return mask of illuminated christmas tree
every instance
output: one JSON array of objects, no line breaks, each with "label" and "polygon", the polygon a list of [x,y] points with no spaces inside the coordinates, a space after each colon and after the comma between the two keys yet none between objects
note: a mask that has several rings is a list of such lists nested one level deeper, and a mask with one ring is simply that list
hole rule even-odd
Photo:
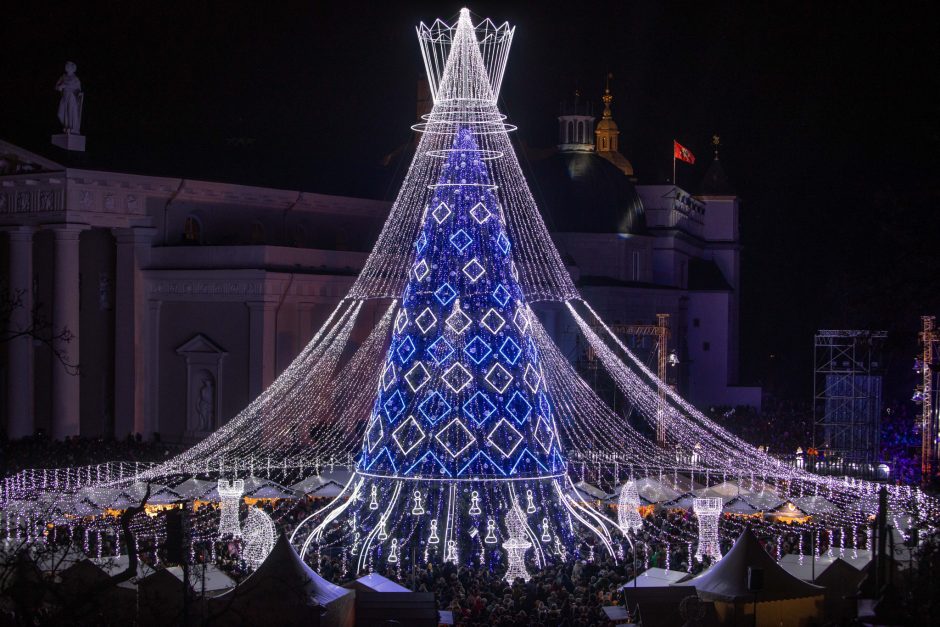
[{"label": "illuminated christmas tree", "polygon": [[[504,156],[481,145],[481,137],[506,131],[475,30],[465,9],[450,38],[441,74],[428,70],[437,95],[434,110],[417,129],[435,136],[431,150],[427,141],[418,146],[440,162],[429,178],[405,183],[431,190],[412,251],[409,276],[401,297],[386,357],[378,377],[378,391],[352,482],[311,536],[321,546],[333,544],[345,547],[358,559],[357,570],[379,559],[394,563],[420,554],[420,560],[464,564],[506,562],[496,545],[495,531],[514,547],[516,568],[530,546],[538,563],[580,554],[581,520],[605,541],[604,523],[565,496],[566,464],[556,429],[551,390],[547,389],[532,324],[534,316],[521,287],[500,198],[509,191],[493,183],[489,165]],[[508,512],[515,512],[513,531],[499,529],[490,521],[504,521]],[[436,52],[432,47],[424,49],[426,60]],[[525,496],[525,513],[517,504]]]}]

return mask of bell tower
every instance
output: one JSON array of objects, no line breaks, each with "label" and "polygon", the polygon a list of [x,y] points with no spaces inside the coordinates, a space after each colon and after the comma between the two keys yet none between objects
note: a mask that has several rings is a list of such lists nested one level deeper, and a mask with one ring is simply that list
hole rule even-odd
[{"label": "bell tower", "polygon": [[593,107],[591,101],[582,101],[580,90],[575,90],[573,102],[563,101],[560,106],[559,121],[559,131],[558,150],[569,152],[592,152],[594,148],[592,137],[594,133],[594,122]]},{"label": "bell tower", "polygon": [[620,132],[616,123],[613,119],[610,106],[613,99],[609,86],[610,74],[608,74],[605,92],[602,98],[604,105],[604,109],[601,120],[597,125],[595,133],[596,137],[596,148],[598,155],[606,159],[616,166],[629,177],[634,177],[633,165],[619,151],[619,136]]}]

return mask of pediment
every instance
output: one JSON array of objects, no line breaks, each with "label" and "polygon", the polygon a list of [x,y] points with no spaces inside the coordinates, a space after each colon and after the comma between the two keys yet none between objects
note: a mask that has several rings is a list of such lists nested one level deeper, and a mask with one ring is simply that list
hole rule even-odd
[{"label": "pediment", "polygon": [[202,334],[197,334],[176,349],[177,354],[184,355],[212,354],[225,355],[226,351],[206,336]]},{"label": "pediment", "polygon": [[0,176],[62,171],[66,169],[64,165],[8,142],[0,140]]}]

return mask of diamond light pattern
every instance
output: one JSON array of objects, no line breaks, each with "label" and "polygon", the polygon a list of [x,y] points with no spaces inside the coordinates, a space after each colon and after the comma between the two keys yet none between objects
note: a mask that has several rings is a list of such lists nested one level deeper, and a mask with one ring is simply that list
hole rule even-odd
[{"label": "diamond light pattern", "polygon": [[457,458],[475,442],[475,438],[473,432],[466,427],[460,419],[455,418],[436,434],[435,438],[452,458]]},{"label": "diamond light pattern", "polygon": [[430,476],[460,478],[553,475],[564,470],[564,460],[558,455],[550,402],[541,381],[536,344],[530,340],[529,307],[513,273],[512,246],[503,220],[499,218],[497,188],[487,184],[487,164],[479,158],[473,132],[459,131],[444,164],[415,241],[416,258],[404,290],[390,346],[392,357],[383,364],[375,415],[366,432],[359,463],[373,476]]},{"label": "diamond light pattern", "polygon": [[422,259],[415,265],[413,270],[415,278],[420,282],[430,273],[430,269],[426,261]]},{"label": "diamond light pattern", "polygon": [[523,377],[524,381],[533,394],[537,393],[541,382],[541,375],[539,371],[530,364],[527,364]]},{"label": "diamond light pattern", "polygon": [[431,424],[435,424],[445,416],[450,413],[452,407],[444,397],[439,393],[434,391],[424,400],[418,406],[419,411]]},{"label": "diamond light pattern", "polygon": [[462,254],[473,241],[471,237],[462,228],[450,236],[449,240],[454,247]]},{"label": "diamond light pattern", "polygon": [[508,363],[514,366],[522,352],[522,350],[516,342],[511,337],[507,336],[507,337],[499,348],[499,352]]},{"label": "diamond light pattern", "polygon": [[424,335],[425,334],[434,327],[437,321],[437,317],[433,313],[430,308],[425,308],[419,316],[415,319],[415,323]]},{"label": "diamond light pattern", "polygon": [[450,366],[444,373],[441,378],[454,393],[458,393],[466,387],[472,380],[472,376],[468,370],[458,362]]},{"label": "diamond light pattern", "polygon": [[486,421],[496,410],[496,406],[483,391],[477,391],[462,407],[464,414],[474,421],[478,426],[482,426]]},{"label": "diamond light pattern", "polygon": [[507,403],[505,409],[510,416],[515,419],[517,423],[522,424],[529,416],[532,410],[532,406],[520,392],[516,391]]},{"label": "diamond light pattern", "polygon": [[524,438],[521,433],[503,417],[495,426],[487,436],[487,442],[498,451],[504,457],[510,457]]},{"label": "diamond light pattern", "polygon": [[462,334],[471,323],[472,319],[458,307],[455,307],[453,313],[447,318],[446,323],[449,328],[456,334]]},{"label": "diamond light pattern", "polygon": [[413,392],[416,392],[424,386],[431,377],[425,366],[420,362],[416,362],[414,366],[408,372],[405,376],[406,381]]},{"label": "diamond light pattern", "polygon": [[505,319],[497,312],[491,308],[483,317],[480,322],[487,330],[494,334],[498,333],[505,323]]},{"label": "diamond light pattern", "polygon": [[480,225],[485,224],[492,214],[489,209],[485,206],[483,202],[478,202],[470,211],[471,217]]},{"label": "diamond light pattern", "polygon": [[452,213],[450,209],[445,202],[440,202],[436,207],[434,211],[432,212],[432,216],[439,225],[443,223]]},{"label": "diamond light pattern", "polygon": [[393,439],[398,446],[402,453],[406,455],[421,443],[426,437],[425,433],[421,428],[419,423],[412,415],[405,420],[392,433]]},{"label": "diamond light pattern", "polygon": [[477,282],[485,273],[485,269],[475,257],[463,267],[463,272],[471,281],[473,283]]},{"label": "diamond light pattern", "polygon": [[508,290],[500,283],[495,289],[492,294],[494,299],[501,307],[505,307],[510,300],[511,296]]},{"label": "diamond light pattern", "polygon": [[448,283],[444,283],[434,293],[435,297],[442,306],[446,306],[452,302],[457,295],[456,290]]},{"label": "diamond light pattern", "polygon": [[491,354],[492,350],[488,344],[478,336],[474,336],[464,349],[464,352],[470,360],[479,365]]},{"label": "diamond light pattern", "polygon": [[500,364],[496,362],[487,373],[484,378],[495,390],[501,394],[509,387],[513,380],[513,376]]},{"label": "diamond light pattern", "polygon": [[442,335],[427,348],[427,353],[434,360],[435,364],[439,365],[448,359],[454,354],[455,349]]},{"label": "diamond light pattern", "polygon": [[387,391],[390,386],[394,384],[396,380],[395,369],[393,362],[389,361],[386,365],[382,375],[382,390]]}]

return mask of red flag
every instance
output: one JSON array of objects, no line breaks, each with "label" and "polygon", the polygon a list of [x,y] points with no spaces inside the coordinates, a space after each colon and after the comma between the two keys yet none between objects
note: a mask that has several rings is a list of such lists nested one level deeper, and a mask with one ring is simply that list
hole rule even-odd
[{"label": "red flag", "polygon": [[691,151],[687,148],[678,143],[678,141],[674,140],[674,158],[690,164],[694,164],[695,158]]}]

